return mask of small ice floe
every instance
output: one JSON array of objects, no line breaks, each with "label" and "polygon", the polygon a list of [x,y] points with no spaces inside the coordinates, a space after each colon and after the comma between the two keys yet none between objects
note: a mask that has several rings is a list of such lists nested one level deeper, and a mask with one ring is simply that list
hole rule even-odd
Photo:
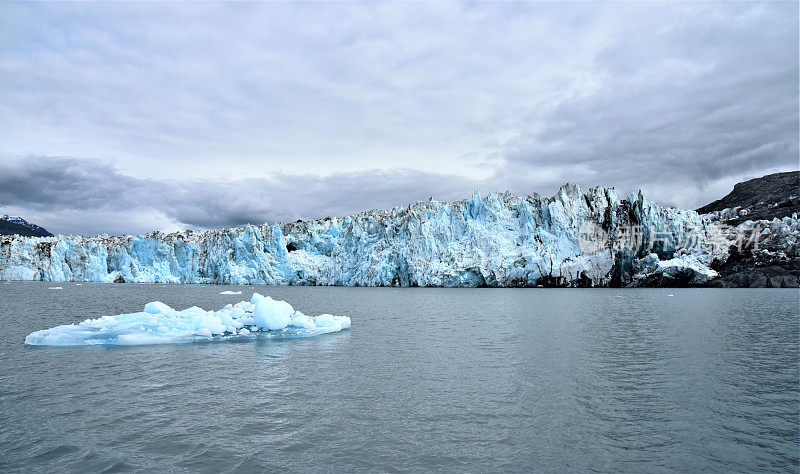
[{"label": "small ice floe", "polygon": [[675,295],[671,294],[666,295],[669,297],[673,297]]},{"label": "small ice floe", "polygon": [[228,290],[218,293],[221,295],[241,295],[242,293],[242,291],[235,291]]},{"label": "small ice floe", "polygon": [[55,286],[57,287],[48,287],[48,289],[53,290],[61,290],[64,288],[60,286]]},{"label": "small ice floe", "polygon": [[30,333],[25,339],[25,343],[31,345],[134,345],[227,340],[258,337],[281,338],[308,337],[326,333],[337,332],[350,327],[351,321],[349,317],[326,314],[312,317],[295,310],[289,303],[255,293],[249,302],[243,301],[233,305],[229,304],[217,311],[206,311],[196,306],[178,312],[162,302],[147,303],[142,312],[116,315],[86,320],[77,324],[63,325]]},{"label": "small ice floe", "polygon": [[80,286],[83,284],[79,283],[76,283],[75,286]]}]

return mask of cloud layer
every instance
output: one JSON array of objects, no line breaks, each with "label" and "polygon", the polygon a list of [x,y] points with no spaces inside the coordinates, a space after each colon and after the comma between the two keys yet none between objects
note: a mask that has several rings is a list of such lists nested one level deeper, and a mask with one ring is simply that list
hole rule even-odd
[{"label": "cloud layer", "polygon": [[156,229],[233,227],[251,223],[273,222],[346,215],[363,210],[388,208],[432,197],[431,189],[439,199],[454,200],[468,195],[481,184],[463,177],[430,173],[406,169],[372,170],[334,174],[324,177],[313,175],[276,175],[268,178],[175,180],[165,179],[144,179],[127,176],[108,163],[80,159],[39,156],[22,160],[8,159],[0,165],[0,203],[12,214],[23,214],[38,222],[45,222],[57,232],[91,235],[107,232],[110,226],[118,233],[141,233]]},{"label": "cloud layer", "polygon": [[467,197],[473,190],[552,193],[563,182],[616,186],[623,194],[642,188],[650,198],[672,205],[695,207],[724,195],[737,180],[798,167],[798,7],[796,3],[714,3],[621,4],[455,3],[405,4],[1,4],[0,15],[0,207],[61,233],[142,232],[155,228],[232,226],[245,223],[340,215],[373,208],[386,208],[425,198],[450,199]]}]

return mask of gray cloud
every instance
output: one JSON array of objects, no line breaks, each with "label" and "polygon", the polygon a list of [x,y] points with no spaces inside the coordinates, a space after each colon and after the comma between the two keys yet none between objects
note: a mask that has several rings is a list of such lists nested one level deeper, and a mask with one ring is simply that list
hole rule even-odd
[{"label": "gray cloud", "polygon": [[616,186],[624,194],[643,189],[650,198],[667,204],[693,208],[722,196],[739,180],[798,166],[798,3],[620,3],[234,4],[46,4],[5,2],[0,9],[0,206],[60,232],[137,232],[173,226],[212,227],[343,214],[373,208],[386,208],[425,198],[450,199],[467,197],[473,190],[551,193],[564,182]]},{"label": "gray cloud", "polygon": [[797,5],[772,4],[768,5],[737,5],[727,16],[711,15],[720,7],[704,8],[695,4],[697,16],[676,15],[671,9],[655,17],[648,11],[631,19],[640,24],[641,31],[606,47],[595,58],[597,69],[610,79],[589,95],[567,98],[545,112],[527,117],[520,128],[528,130],[508,142],[505,152],[509,168],[574,165],[579,171],[574,178],[584,181],[593,179],[628,187],[667,182],[685,193],[678,204],[692,206],[709,197],[690,192],[723,177],[736,177],[775,168],[796,168],[798,160],[798,50],[786,46],[785,41],[797,42]]},{"label": "gray cloud", "polygon": [[437,199],[450,200],[461,198],[478,184],[460,177],[402,169],[340,173],[324,177],[309,175],[276,175],[272,177],[224,180],[160,180],[135,178],[125,175],[108,163],[70,158],[48,157],[27,157],[25,167],[10,159],[0,166],[0,207],[25,216],[48,227],[53,232],[91,235],[104,232],[129,233],[143,233],[154,229],[197,228],[215,228],[345,215],[374,208],[383,209],[432,197],[432,188]]}]

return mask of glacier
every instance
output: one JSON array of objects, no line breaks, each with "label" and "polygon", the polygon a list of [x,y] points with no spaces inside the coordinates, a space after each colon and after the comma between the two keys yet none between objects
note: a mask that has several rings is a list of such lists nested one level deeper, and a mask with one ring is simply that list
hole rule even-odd
[{"label": "glacier", "polygon": [[[713,218],[688,210],[665,207],[649,201],[639,192],[620,200],[613,188],[598,187],[585,190],[567,183],[553,197],[520,196],[509,193],[475,194],[469,199],[447,202],[430,200],[388,210],[374,210],[348,216],[216,230],[188,230],[170,233],[153,232],[138,236],[73,236],[37,237],[3,236],[0,240],[0,279],[9,280],[297,285],[479,287],[586,286],[648,286],[673,283],[702,285],[718,277],[714,266],[726,260],[736,235]],[[769,225],[797,237],[797,216]]]},{"label": "glacier", "polygon": [[198,307],[177,311],[162,302],[147,303],[142,312],[100,317],[96,319],[89,319],[77,324],[64,325],[33,332],[26,337],[25,343],[31,345],[135,345],[213,341],[260,337],[277,338],[308,337],[326,333],[337,332],[351,327],[350,317],[325,314],[313,317],[307,316],[296,310],[288,303],[255,293],[249,302],[243,301],[234,305],[230,304],[218,311],[206,311]]}]

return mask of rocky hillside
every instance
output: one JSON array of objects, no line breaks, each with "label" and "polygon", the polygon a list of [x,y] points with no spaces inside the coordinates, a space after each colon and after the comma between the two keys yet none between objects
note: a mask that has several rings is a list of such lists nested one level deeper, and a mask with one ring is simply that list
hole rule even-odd
[{"label": "rocky hillside", "polygon": [[31,223],[20,217],[13,217],[6,214],[0,215],[0,235],[14,235],[38,237],[49,237],[53,235],[41,226]]},{"label": "rocky hillside", "polygon": [[[720,199],[697,209],[698,214],[706,214],[717,212],[720,219],[732,223],[742,222],[746,220],[769,220],[791,216],[794,212],[800,214],[800,170],[773,174],[753,179],[736,184],[732,192]],[[728,213],[722,213],[728,208]]]},{"label": "rocky hillside", "polygon": [[30,223],[19,217],[11,217],[7,215],[2,215],[0,218],[0,235],[14,235],[38,237],[48,237],[53,235],[45,229],[37,225]]},{"label": "rocky hillside", "polygon": [[696,210],[711,220],[741,229],[746,228],[754,229],[753,239],[741,248],[732,245],[728,259],[714,267],[720,276],[711,283],[715,286],[728,287],[797,287],[800,280],[800,253],[797,233],[791,229],[797,222],[797,216],[800,212],[800,170],[773,174],[736,184],[730,194]]}]

